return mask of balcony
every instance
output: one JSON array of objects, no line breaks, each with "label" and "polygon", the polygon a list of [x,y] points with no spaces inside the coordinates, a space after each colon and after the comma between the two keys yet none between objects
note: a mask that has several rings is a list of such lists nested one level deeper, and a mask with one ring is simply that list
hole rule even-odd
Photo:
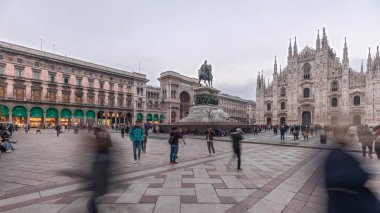
[{"label": "balcony", "polygon": [[298,101],[299,103],[303,103],[314,102],[315,100],[314,95],[309,96],[311,97],[306,97],[300,96],[298,97]]}]

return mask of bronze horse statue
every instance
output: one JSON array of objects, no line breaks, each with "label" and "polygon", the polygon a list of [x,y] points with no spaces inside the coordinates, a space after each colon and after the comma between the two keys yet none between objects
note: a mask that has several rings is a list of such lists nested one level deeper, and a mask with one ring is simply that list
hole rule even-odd
[{"label": "bronze horse statue", "polygon": [[212,83],[213,77],[212,73],[212,69],[211,65],[207,65],[207,59],[198,71],[198,75],[199,83],[200,85],[202,80],[203,80],[204,84],[209,87],[213,87]]}]

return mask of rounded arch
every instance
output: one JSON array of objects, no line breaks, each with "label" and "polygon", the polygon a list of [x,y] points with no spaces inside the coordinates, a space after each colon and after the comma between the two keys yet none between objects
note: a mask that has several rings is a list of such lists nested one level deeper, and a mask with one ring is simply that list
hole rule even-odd
[{"label": "rounded arch", "polygon": [[335,97],[334,96],[331,100],[331,106],[333,107],[337,107],[338,105],[338,99]]},{"label": "rounded arch", "polygon": [[75,110],[74,114],[74,118],[83,118],[84,117],[84,113],[83,110],[79,109],[78,109],[76,110]]},{"label": "rounded arch", "polygon": [[189,114],[191,101],[190,94],[186,91],[182,91],[180,94],[180,119],[181,119],[188,116]]},{"label": "rounded arch", "polygon": [[302,124],[305,125],[310,125],[312,123],[311,120],[311,112],[309,111],[305,111],[303,112],[302,113]]},{"label": "rounded arch", "polygon": [[42,118],[43,116],[43,109],[39,107],[33,107],[32,109],[31,107],[30,113],[30,117],[33,118]]},{"label": "rounded arch", "polygon": [[142,121],[143,120],[143,116],[142,113],[138,113],[136,117],[137,119],[137,121]]},{"label": "rounded arch", "polygon": [[23,106],[15,106],[14,108],[13,106],[12,112],[12,116],[15,117],[27,117],[27,109]]},{"label": "rounded arch", "polygon": [[160,116],[160,123],[163,123],[165,118],[165,117],[162,113]]},{"label": "rounded arch", "polygon": [[86,113],[86,119],[95,119],[95,112],[92,110],[88,110]]},{"label": "rounded arch", "polygon": [[54,108],[49,108],[48,110],[47,108],[46,114],[46,118],[56,118],[60,117],[58,115],[58,110]]},{"label": "rounded arch", "polygon": [[306,63],[304,64],[302,70],[303,68],[303,78],[306,79],[310,79],[311,77],[311,65],[308,63]]},{"label": "rounded arch", "polygon": [[66,109],[62,109],[61,112],[61,118],[69,118],[67,119],[71,118],[71,116],[72,114],[70,109],[64,108]]},{"label": "rounded arch", "polygon": [[359,106],[361,101],[360,98],[359,94],[358,96],[357,94],[355,97],[354,95],[354,99],[353,102],[355,106]]},{"label": "rounded arch", "polygon": [[335,80],[331,82],[331,91],[334,92],[338,91],[339,89],[339,82],[336,80]]},{"label": "rounded arch", "polygon": [[9,108],[8,107],[4,105],[0,105],[0,117],[8,117],[9,115]]},{"label": "rounded arch", "polygon": [[147,121],[152,121],[153,120],[152,115],[153,114],[147,114]]},{"label": "rounded arch", "polygon": [[158,114],[154,114],[153,119],[153,121],[158,121],[159,119],[159,118]]}]

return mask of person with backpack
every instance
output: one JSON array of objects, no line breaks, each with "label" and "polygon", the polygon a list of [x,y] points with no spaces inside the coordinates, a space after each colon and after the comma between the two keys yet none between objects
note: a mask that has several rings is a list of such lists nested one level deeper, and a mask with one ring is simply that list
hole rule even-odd
[{"label": "person with backpack", "polygon": [[170,135],[169,141],[168,141],[170,145],[170,164],[175,164],[177,163],[176,160],[179,147],[179,141],[181,137],[182,139],[182,135],[179,131],[179,128],[175,127],[174,127],[171,132]]},{"label": "person with backpack", "polygon": [[[134,159],[134,163],[137,163],[137,160],[140,160],[142,146],[142,142],[144,139],[144,129],[141,127],[142,123],[141,121],[136,121],[136,125],[132,128],[130,128],[129,135],[131,142],[132,140],[133,146],[133,151]],[[138,154],[136,153],[137,151],[138,149]]]}]

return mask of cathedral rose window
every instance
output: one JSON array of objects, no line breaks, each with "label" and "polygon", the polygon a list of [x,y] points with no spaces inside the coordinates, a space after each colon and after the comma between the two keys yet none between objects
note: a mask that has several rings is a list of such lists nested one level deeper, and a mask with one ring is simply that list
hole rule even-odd
[{"label": "cathedral rose window", "polygon": [[310,79],[311,77],[311,65],[308,63],[307,63],[303,66],[304,78],[305,79]]},{"label": "cathedral rose window", "polygon": [[337,81],[333,81],[331,85],[331,91],[336,92],[334,91],[338,91],[338,82]]}]

